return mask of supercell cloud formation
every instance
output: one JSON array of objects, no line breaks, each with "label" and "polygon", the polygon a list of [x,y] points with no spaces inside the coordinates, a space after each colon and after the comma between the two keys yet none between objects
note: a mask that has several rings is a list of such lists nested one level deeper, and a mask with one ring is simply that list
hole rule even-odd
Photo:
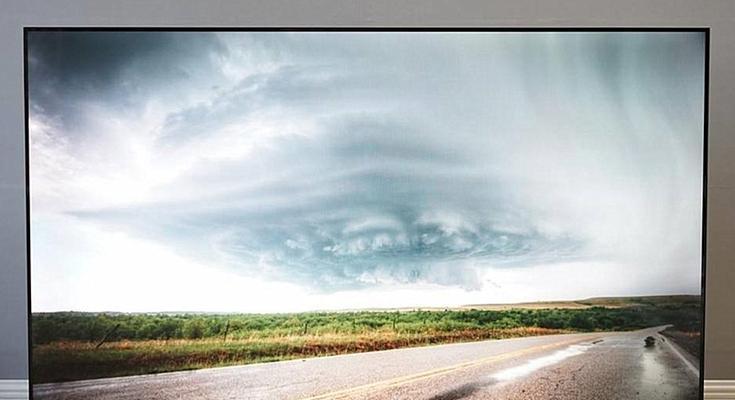
[{"label": "supercell cloud formation", "polygon": [[[432,293],[445,293],[438,303],[495,302],[615,295],[699,292],[703,132],[704,35],[694,33],[350,33],[32,32],[28,36],[34,310],[83,309],[157,310],[199,306],[214,310],[272,310],[251,305],[258,285],[280,284],[315,309],[354,306],[417,306],[432,303]],[[198,306],[160,300],[180,296],[183,287],[210,274],[244,280],[230,289],[239,295]],[[123,297],[92,305],[102,289],[130,274],[131,291],[143,280],[159,287],[159,294],[142,290],[146,305],[127,306]],[[208,288],[207,298],[218,299],[217,288]]]}]

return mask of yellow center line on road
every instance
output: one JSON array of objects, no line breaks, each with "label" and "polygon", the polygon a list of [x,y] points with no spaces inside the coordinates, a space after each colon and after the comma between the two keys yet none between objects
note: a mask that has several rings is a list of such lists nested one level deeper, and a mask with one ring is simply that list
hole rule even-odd
[{"label": "yellow center line on road", "polygon": [[305,398],[303,400],[328,400],[342,399],[368,391],[374,391],[387,389],[426,379],[445,375],[460,370],[491,363],[502,361],[538,352],[567,346],[578,343],[597,339],[603,335],[591,336],[555,343],[537,346],[487,357],[450,366],[427,371],[363,385]]}]

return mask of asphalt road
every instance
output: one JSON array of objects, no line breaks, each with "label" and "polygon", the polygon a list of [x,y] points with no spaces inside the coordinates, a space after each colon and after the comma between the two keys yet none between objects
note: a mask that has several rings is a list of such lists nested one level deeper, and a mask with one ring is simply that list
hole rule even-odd
[{"label": "asphalt road", "polygon": [[[434,346],[213,369],[40,385],[34,385],[34,399],[134,399],[138,400],[193,399],[407,399],[442,400],[469,399],[618,400],[622,399],[663,400],[697,399],[698,393],[698,372],[694,360],[657,333],[663,326],[632,332],[559,335]],[[658,339],[654,347],[644,348],[645,336],[654,336]]]}]

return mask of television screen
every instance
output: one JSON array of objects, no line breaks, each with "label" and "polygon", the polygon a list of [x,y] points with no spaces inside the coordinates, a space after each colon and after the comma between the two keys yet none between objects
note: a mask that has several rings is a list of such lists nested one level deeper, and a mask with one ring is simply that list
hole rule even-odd
[{"label": "television screen", "polygon": [[707,30],[339,29],[116,29],[30,28],[26,30],[26,89],[30,203],[31,391],[35,399],[479,399],[696,399],[701,398],[703,193],[705,169]]}]

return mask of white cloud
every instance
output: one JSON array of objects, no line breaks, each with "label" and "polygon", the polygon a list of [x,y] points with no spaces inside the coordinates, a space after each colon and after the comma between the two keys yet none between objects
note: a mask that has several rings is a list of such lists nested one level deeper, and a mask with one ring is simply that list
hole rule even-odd
[{"label": "white cloud", "polygon": [[[521,301],[605,295],[698,291],[700,270],[703,42],[698,35],[494,34],[429,35],[415,34],[206,34],[186,47],[179,37],[153,38],[140,48],[125,45],[112,60],[96,60],[85,55],[111,39],[90,35],[67,50],[80,54],[57,66],[41,35],[31,39],[31,165],[34,277],[34,309],[159,309],[188,307],[227,310],[364,307]],[[94,284],[111,276],[143,289],[139,302],[126,299],[125,291]],[[80,241],[60,248],[44,230]],[[287,293],[298,301],[298,306],[273,298],[272,293]],[[207,284],[200,297],[181,294],[196,291],[197,284]],[[256,294],[268,299],[255,306],[251,301]],[[160,76],[153,67],[177,72]]]}]

